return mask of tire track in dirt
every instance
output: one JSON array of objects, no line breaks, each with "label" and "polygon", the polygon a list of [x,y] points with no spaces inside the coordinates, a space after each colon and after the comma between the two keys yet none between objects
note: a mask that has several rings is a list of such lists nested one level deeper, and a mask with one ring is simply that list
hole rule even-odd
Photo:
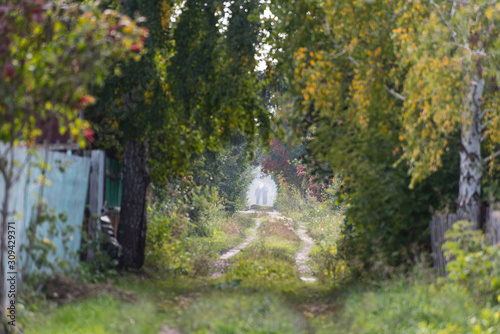
[{"label": "tire track in dirt", "polygon": [[[296,252],[294,256],[298,270],[300,274],[300,279],[305,282],[315,282],[316,278],[312,274],[311,267],[307,264],[310,258],[309,255],[315,242],[307,235],[307,230],[303,224],[299,224],[299,228],[296,232],[302,243],[301,248]],[[214,264],[215,270],[211,275],[214,279],[223,276],[228,266],[228,262],[227,260],[235,256],[257,239],[257,231],[261,224],[260,218],[255,218],[256,223],[254,227],[249,230],[249,235],[244,242],[237,246],[229,249],[221,255],[219,259]],[[276,211],[270,212],[260,212],[277,219],[292,220],[291,218],[280,215],[280,213]],[[237,211],[240,213],[256,213],[252,210],[250,211]]]},{"label": "tire track in dirt", "polygon": [[317,280],[312,274],[310,266],[307,263],[310,259],[309,255],[315,242],[307,235],[307,230],[303,224],[299,224],[299,227],[297,231],[298,236],[302,240],[303,244],[300,250],[296,252],[295,257],[296,263],[299,271],[301,275],[300,279],[305,282],[313,282]]},{"label": "tire track in dirt", "polygon": [[[256,240],[257,236],[257,231],[260,226],[261,222],[260,218],[255,218],[255,226],[249,230],[249,234],[243,243],[235,247],[233,247],[224,252],[220,257],[219,260],[215,261],[214,266],[216,271],[211,274],[212,278],[217,278],[223,276],[228,266],[228,262],[227,260],[235,256],[244,249],[249,246],[252,242]],[[239,211],[239,213],[254,213],[254,211]]]},{"label": "tire track in dirt", "polygon": [[[299,224],[299,228],[295,231],[303,243],[300,249],[296,252],[294,256],[300,275],[300,279],[305,282],[312,282],[316,281],[307,262],[309,261],[309,255],[314,244],[314,242],[307,234],[307,230],[303,224]],[[235,256],[257,239],[258,230],[261,224],[261,218],[255,218],[255,225],[249,230],[249,234],[244,241],[240,245],[231,248],[224,252],[214,264],[215,270],[211,275],[211,277],[216,278],[223,276],[229,264],[227,260]],[[291,218],[283,216],[277,211],[270,212],[260,212],[276,219],[281,219],[291,221],[293,220]],[[164,325],[159,334],[181,334],[181,332],[177,329],[170,328],[166,325]],[[245,213],[243,214],[256,213],[252,209],[248,211],[238,211],[238,213]]]},{"label": "tire track in dirt", "polygon": [[[299,222],[299,227],[297,231],[296,230],[297,234],[303,243],[301,249],[297,251],[294,257],[300,274],[300,279],[305,282],[315,282],[316,278],[312,274],[311,268],[308,264],[309,259],[310,259],[309,255],[315,242],[307,235],[307,230],[303,224]],[[272,211],[274,212],[269,212],[269,214],[279,219],[292,220],[291,218],[280,215],[280,213],[276,211]]]}]

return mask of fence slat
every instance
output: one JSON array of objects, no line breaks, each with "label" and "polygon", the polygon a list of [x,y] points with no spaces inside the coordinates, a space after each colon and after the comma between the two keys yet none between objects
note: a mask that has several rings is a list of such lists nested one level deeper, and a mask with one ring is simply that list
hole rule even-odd
[{"label": "fence slat", "polygon": [[494,210],[488,209],[486,215],[486,236],[489,241],[493,244],[498,244],[500,240],[500,211],[496,211]]},{"label": "fence slat", "polygon": [[[450,213],[452,214],[437,214],[433,216],[430,222],[431,245],[433,264],[436,271],[442,275],[446,273],[445,268],[447,260],[442,250],[442,246],[445,241],[445,234],[447,230],[451,229],[455,222],[462,220],[470,220],[469,215]],[[498,244],[500,240],[500,211],[488,209],[486,215],[486,237],[491,244]]]}]

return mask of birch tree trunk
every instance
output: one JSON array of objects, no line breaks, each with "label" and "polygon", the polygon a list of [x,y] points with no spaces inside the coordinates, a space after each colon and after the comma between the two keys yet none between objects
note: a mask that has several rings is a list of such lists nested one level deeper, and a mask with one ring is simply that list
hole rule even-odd
[{"label": "birch tree trunk", "polygon": [[144,265],[147,222],[146,212],[147,208],[147,191],[150,181],[150,177],[148,167],[148,153],[146,143],[131,141],[127,145],[124,151],[122,199],[120,215],[120,220],[118,236],[118,241],[122,247],[120,259],[120,266],[126,268],[133,268],[138,269]]},{"label": "birch tree trunk", "polygon": [[479,74],[473,76],[467,101],[466,109],[463,114],[461,133],[461,146],[459,150],[460,158],[460,171],[458,205],[457,212],[460,217],[467,217],[478,229],[479,225],[479,219],[481,196],[482,163],[481,154],[481,122],[480,118],[481,110],[481,102],[484,86],[484,81]]}]

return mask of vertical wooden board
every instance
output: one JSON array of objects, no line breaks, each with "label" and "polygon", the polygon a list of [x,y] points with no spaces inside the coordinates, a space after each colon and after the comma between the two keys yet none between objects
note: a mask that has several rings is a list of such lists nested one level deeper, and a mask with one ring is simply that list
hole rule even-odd
[{"label": "vertical wooden board", "polygon": [[[104,193],[105,171],[105,151],[95,150],[91,152],[91,168],[89,184],[89,203],[91,216],[89,220],[87,231],[88,237],[96,240],[99,236],[99,228],[100,230],[99,218],[102,214],[102,210],[104,205]],[[89,249],[87,256],[87,260],[92,260],[94,256],[93,250]]]},{"label": "vertical wooden board", "polygon": [[490,209],[487,210],[486,221],[486,235],[489,242],[494,245],[498,244],[500,241],[500,211],[497,211]]},{"label": "vertical wooden board", "polygon": [[498,244],[500,241],[500,211],[497,211],[491,210],[491,224],[493,232],[493,236],[492,240],[491,240],[493,244]]}]

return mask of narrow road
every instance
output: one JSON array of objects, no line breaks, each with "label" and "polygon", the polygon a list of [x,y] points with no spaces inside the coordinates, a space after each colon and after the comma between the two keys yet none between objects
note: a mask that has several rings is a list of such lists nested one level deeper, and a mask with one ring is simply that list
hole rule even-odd
[{"label": "narrow road", "polygon": [[[309,260],[309,255],[315,242],[307,235],[307,230],[303,224],[300,224],[298,229],[297,234],[302,241],[302,247],[296,253],[294,257],[300,274],[300,279],[305,282],[315,282],[316,278],[312,274],[310,267],[307,263]],[[235,256],[240,252],[251,244],[257,237],[257,231],[261,223],[261,219],[255,218],[256,224],[249,232],[249,236],[245,240],[245,241],[236,247],[231,248],[225,252],[220,256],[219,260],[214,263],[215,271],[211,276],[215,278],[221,277],[226,271],[228,264],[227,260]],[[276,211],[270,212],[261,212],[278,219],[292,220],[291,218],[280,215],[280,213]],[[252,213],[256,212],[252,210],[250,211],[239,211],[239,213]]]},{"label": "narrow road", "polygon": [[[307,235],[307,231],[305,227],[302,223],[299,223],[299,227],[297,231],[296,230],[297,234],[303,243],[301,249],[295,253],[295,257],[296,263],[299,271],[301,275],[300,279],[305,282],[315,282],[316,278],[312,274],[310,267],[307,263],[310,260],[309,255],[311,251],[314,244],[314,241]],[[281,215],[276,211],[268,213],[277,218],[282,219],[292,220],[292,219]]]},{"label": "narrow road", "polygon": [[[219,259],[214,264],[216,271],[211,274],[212,278],[217,278],[222,276],[227,268],[228,264],[227,260],[235,256],[242,250],[249,246],[257,237],[257,231],[261,223],[260,218],[255,218],[255,226],[250,229],[248,237],[246,238],[244,242],[237,246],[229,249],[221,255]],[[239,211],[242,213],[252,213],[254,212],[248,211]]]},{"label": "narrow road", "polygon": [[[317,281],[316,279],[312,274],[310,266],[308,265],[309,255],[315,242],[307,234],[307,230],[303,223],[299,223],[298,228],[294,229],[294,233],[299,237],[302,242],[300,247],[294,255],[295,262],[300,275],[301,280],[308,283]],[[223,276],[230,264],[228,260],[235,256],[250,245],[250,244],[258,239],[259,233],[259,227],[261,226],[262,222],[260,218],[255,218],[255,225],[248,230],[248,235],[242,243],[235,247],[230,248],[220,255],[219,259],[214,262],[214,270],[210,277],[214,278],[218,278]],[[266,214],[271,221],[286,221],[282,223],[289,228],[294,225],[291,225],[286,222],[292,222],[291,218],[282,215],[276,211],[272,211],[270,212],[258,212],[262,214]],[[159,334],[181,334],[181,330],[164,325]],[[238,211],[238,213],[248,214],[251,213],[256,213],[256,211],[250,210],[248,211]]]}]

